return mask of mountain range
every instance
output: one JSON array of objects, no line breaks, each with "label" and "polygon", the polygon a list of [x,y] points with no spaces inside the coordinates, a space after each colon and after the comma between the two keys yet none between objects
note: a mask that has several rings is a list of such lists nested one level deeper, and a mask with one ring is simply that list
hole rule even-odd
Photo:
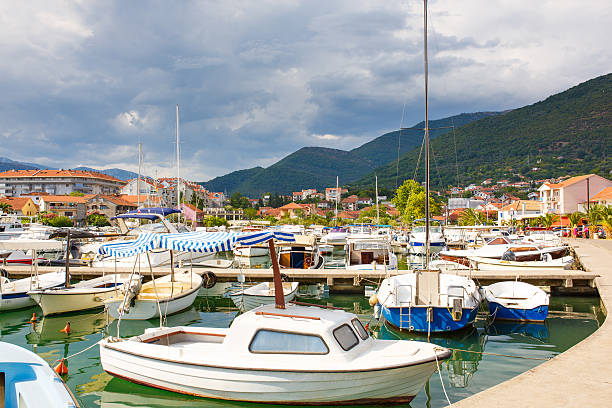
[{"label": "mountain range", "polygon": [[[431,134],[430,182],[433,188],[480,183],[487,178],[517,180],[534,180],[588,173],[609,177],[612,173],[612,74],[607,74],[590,80],[534,104],[503,112],[484,112],[463,114],[430,122]],[[375,174],[380,187],[392,188],[415,175],[418,181],[424,181],[424,165],[421,150],[424,123],[419,123],[412,128],[401,130],[401,148],[398,155],[398,131],[387,133],[350,151],[316,147],[302,148],[267,168],[259,167],[236,171],[201,184],[214,191],[238,192],[254,197],[266,192],[290,193],[305,188],[322,188],[335,185],[337,175],[341,184],[359,190],[373,187]]]},{"label": "mountain range", "polygon": [[[235,171],[223,176],[218,177],[202,184],[211,191],[239,192],[248,196],[257,197],[266,192],[288,193],[305,188],[323,189],[335,185],[337,175],[343,185],[354,182],[376,169],[398,158],[398,137],[400,137],[400,155],[407,153],[422,144],[424,121],[410,128],[384,134],[350,151],[320,147],[304,147],[266,168],[258,167]],[[430,127],[434,128],[430,134],[434,138],[452,131],[452,126],[461,126],[483,118],[498,115],[498,112],[479,112],[477,113],[466,113],[430,122]]]}]

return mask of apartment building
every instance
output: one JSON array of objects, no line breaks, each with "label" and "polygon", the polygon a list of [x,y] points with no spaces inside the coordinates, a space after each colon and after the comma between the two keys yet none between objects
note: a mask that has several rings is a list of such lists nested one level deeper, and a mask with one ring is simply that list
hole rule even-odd
[{"label": "apartment building", "polygon": [[16,197],[40,193],[45,193],[49,195],[68,195],[73,192],[77,191],[87,194],[119,194],[121,188],[124,182],[111,176],[100,173],[80,170],[11,170],[0,173],[0,194],[9,197]]},{"label": "apartment building", "polygon": [[612,181],[595,174],[589,174],[585,175],[573,177],[558,183],[545,183],[539,187],[541,211],[543,213],[566,214],[574,212],[579,210],[579,204],[585,202],[596,195],[607,187],[612,187]]}]

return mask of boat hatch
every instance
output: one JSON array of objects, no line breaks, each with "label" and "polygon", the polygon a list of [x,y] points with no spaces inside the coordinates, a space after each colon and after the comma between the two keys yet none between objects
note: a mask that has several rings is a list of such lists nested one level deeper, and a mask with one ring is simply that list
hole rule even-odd
[{"label": "boat hatch", "polygon": [[351,329],[349,325],[345,323],[341,325],[337,328],[333,330],[333,334],[335,338],[344,351],[348,351],[357,345],[359,341],[353,330]]},{"label": "boat hatch", "polygon": [[260,329],[255,334],[249,346],[249,352],[254,353],[285,354],[325,354],[329,353],[329,349],[325,342],[320,336],[313,334],[290,332],[268,329]]}]

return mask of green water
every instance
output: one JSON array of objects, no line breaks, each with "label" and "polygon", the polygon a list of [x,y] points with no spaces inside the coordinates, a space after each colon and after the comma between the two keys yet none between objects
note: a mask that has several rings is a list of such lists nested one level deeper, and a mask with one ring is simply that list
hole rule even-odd
[{"label": "green water", "polygon": [[[475,328],[451,335],[432,339],[434,343],[471,352],[455,352],[451,360],[442,363],[441,374],[450,400],[454,402],[506,380],[543,362],[542,360],[512,358],[483,354],[479,352],[513,355],[540,359],[552,357],[564,351],[596,330],[602,319],[598,298],[558,298],[551,298],[549,319],[542,325],[517,324],[513,323],[486,325],[486,313],[479,317]],[[105,314],[96,312],[42,318],[34,325],[27,323],[33,312],[41,312],[36,308],[0,314],[0,337],[2,341],[13,343],[34,351],[50,363],[58,359],[83,350],[100,340],[105,332],[116,335],[116,322],[107,323]],[[256,404],[226,402],[196,398],[136,385],[110,376],[102,371],[97,346],[68,360],[69,373],[64,379],[83,407],[174,407],[235,406],[252,407]],[[237,313],[230,299],[226,298],[200,296],[191,309],[167,318],[167,326],[183,325],[227,327]],[[371,319],[372,311],[365,297],[354,295],[333,295],[326,299],[304,298],[300,300],[337,306],[356,313],[365,323]],[[447,404],[437,372],[409,406],[413,407],[439,407]],[[147,328],[158,326],[159,320],[147,321],[123,321],[120,328],[122,337],[140,334]],[[400,334],[384,327],[376,328],[372,321],[369,328],[374,328],[374,335],[380,338],[397,338],[427,341],[423,337]],[[69,335],[59,332],[70,320],[72,331]]]}]

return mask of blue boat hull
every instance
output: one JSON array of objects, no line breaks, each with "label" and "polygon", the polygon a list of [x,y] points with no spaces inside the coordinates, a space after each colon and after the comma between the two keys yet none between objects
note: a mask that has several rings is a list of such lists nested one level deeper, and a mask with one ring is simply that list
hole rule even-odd
[{"label": "blue boat hull", "polygon": [[[464,308],[461,319],[457,321],[453,320],[451,312],[448,307],[432,307],[433,311],[433,322],[427,323],[427,311],[428,307],[424,306],[406,307],[395,307],[389,308],[381,306],[382,315],[389,324],[402,330],[427,333],[429,332],[434,333],[447,332],[460,330],[472,324],[475,320],[478,310],[478,305],[472,309]],[[402,315],[400,320],[400,311]]]},{"label": "blue boat hull", "polygon": [[530,309],[507,308],[495,302],[489,302],[489,311],[492,317],[496,320],[507,320],[526,321],[541,322],[546,319],[548,312],[548,305],[543,305]]}]

